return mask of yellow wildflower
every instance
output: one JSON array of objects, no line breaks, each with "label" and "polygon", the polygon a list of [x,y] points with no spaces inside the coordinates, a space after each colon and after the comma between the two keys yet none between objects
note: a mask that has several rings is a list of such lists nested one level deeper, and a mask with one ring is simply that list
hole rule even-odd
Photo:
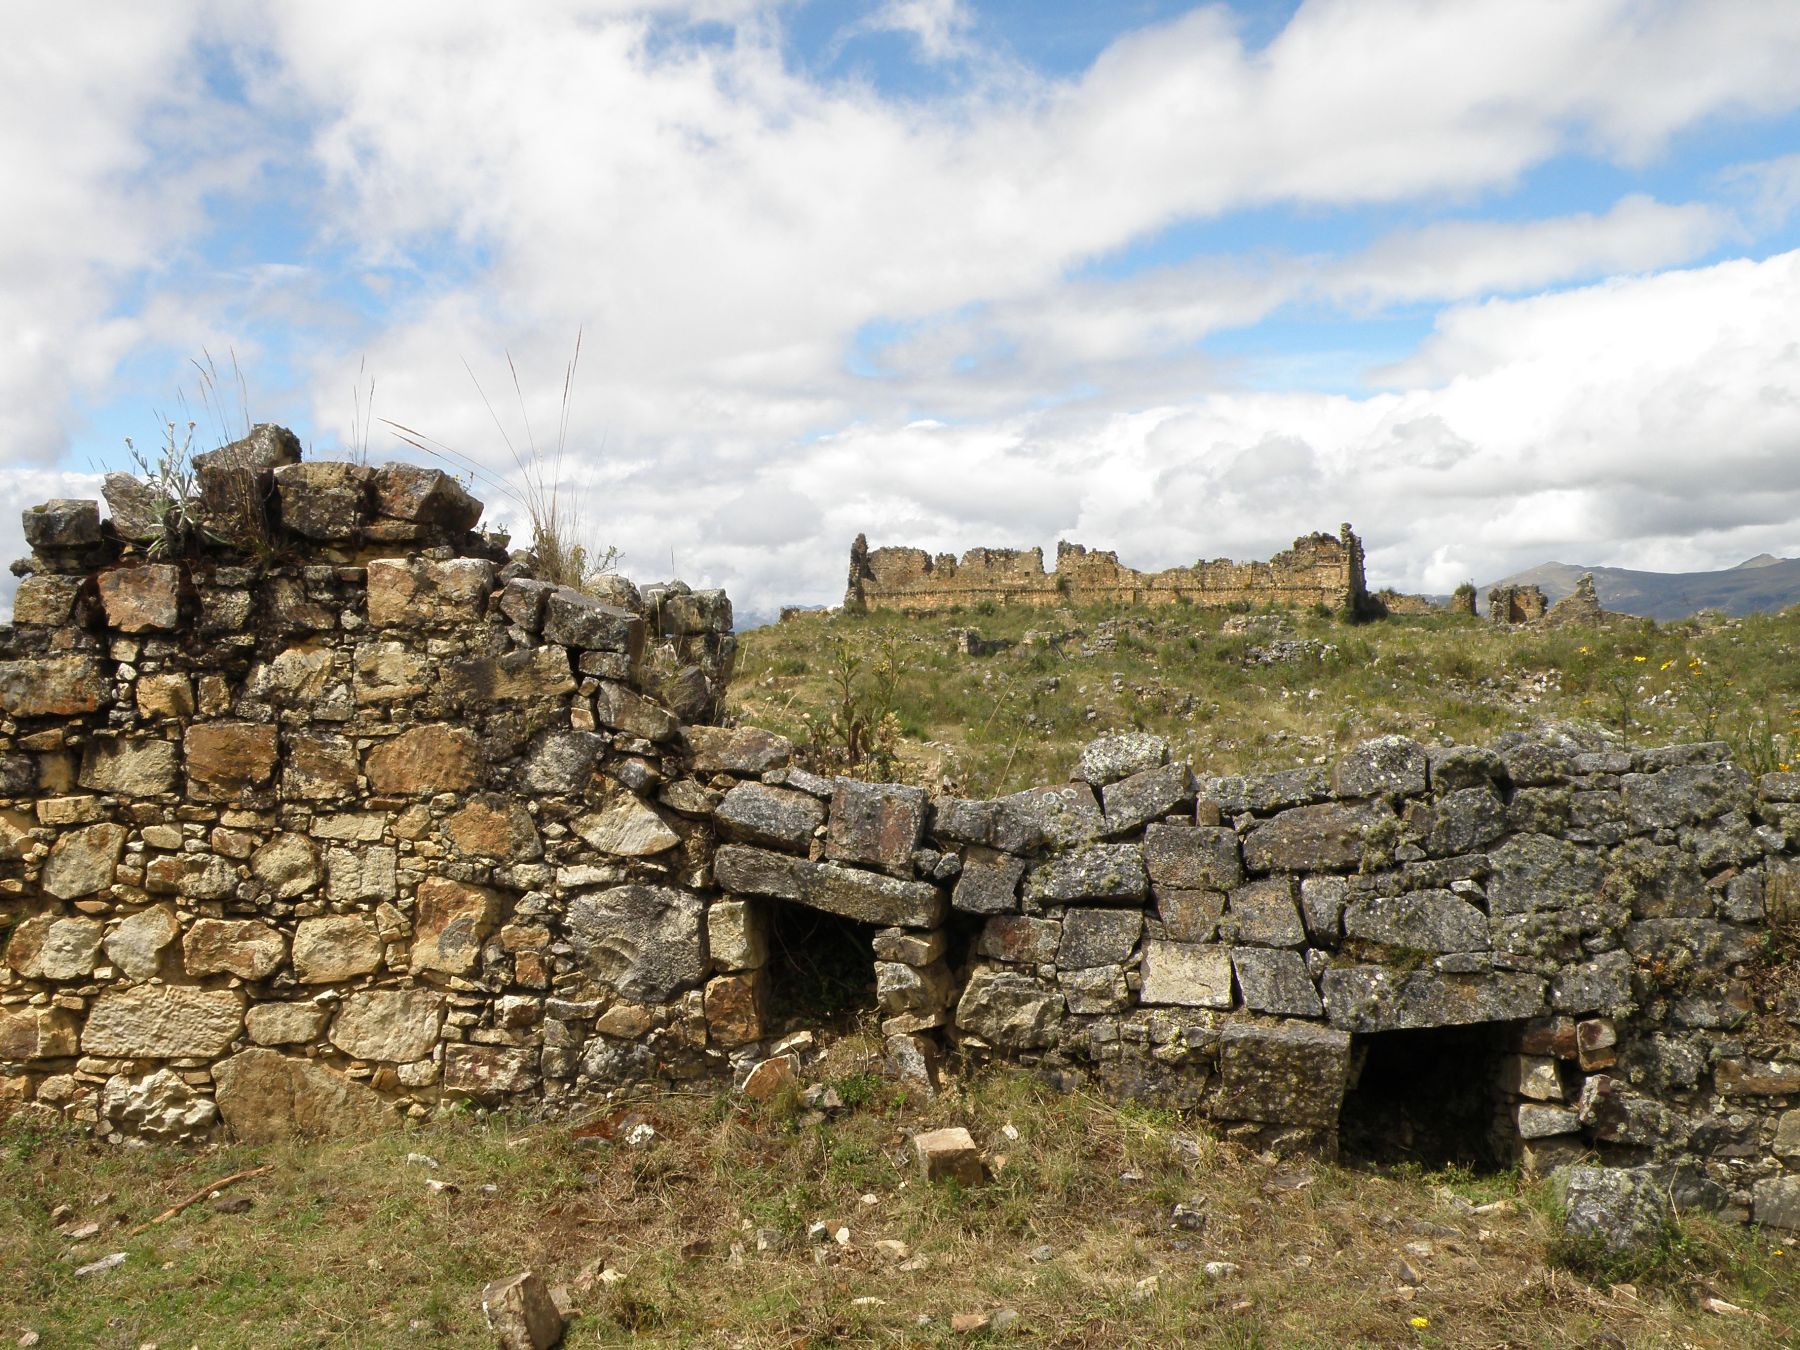
[{"label": "yellow wildflower", "polygon": [[1659,669],[1665,671],[1671,668],[1676,663],[1671,659],[1662,663]]},{"label": "yellow wildflower", "polygon": [[1643,663],[1647,661],[1648,657],[1644,655],[1637,655],[1632,658],[1636,663]]},{"label": "yellow wildflower", "polygon": [[1428,1317],[1421,1315],[1416,1315],[1410,1319],[1410,1325],[1417,1329],[1426,1329],[1430,1325]]}]

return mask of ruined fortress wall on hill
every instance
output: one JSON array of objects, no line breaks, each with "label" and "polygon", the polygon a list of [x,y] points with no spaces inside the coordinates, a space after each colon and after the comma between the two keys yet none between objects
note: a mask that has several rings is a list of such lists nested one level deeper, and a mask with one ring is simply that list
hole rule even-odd
[{"label": "ruined fortress wall on hill", "polygon": [[1324,767],[1213,777],[1141,733],[1101,738],[1064,782],[985,801],[811,774],[783,737],[715,724],[733,649],[725,595],[610,581],[604,599],[550,586],[473,526],[480,507],[434,470],[284,463],[213,482],[216,534],[249,524],[248,546],[149,556],[122,493],[105,525],[91,503],[54,503],[26,519],[34,554],[0,645],[0,1107],[54,1114],[112,1137],[178,1140],[371,1130],[467,1101],[536,1109],[635,1083],[731,1078],[762,1092],[806,1071],[805,1052],[767,1010],[786,960],[774,925],[793,906],[861,926],[890,1067],[928,1093],[940,1053],[1032,1065],[1109,1095],[1172,1101],[1257,1147],[1326,1149],[1368,1121],[1364,1057],[1405,1064],[1395,1108],[1426,1124],[1457,1099],[1482,1147],[1536,1169],[1583,1157],[1645,1168],[1683,1204],[1800,1228],[1800,996],[1772,938],[1800,920],[1800,774],[1749,775],[1717,744],[1630,750],[1579,730],[1509,736],[1486,750],[1381,738]]},{"label": "ruined fortress wall on hill", "polygon": [[852,547],[845,606],[856,611],[888,609],[919,613],[982,605],[1113,604],[1135,606],[1187,603],[1209,608],[1273,606],[1362,611],[1366,604],[1362,543],[1346,523],[1337,536],[1321,533],[1304,536],[1267,562],[1209,561],[1149,574],[1121,565],[1116,553],[1059,543],[1054,573],[1045,570],[1042,550],[971,549],[961,557],[902,547],[869,548],[861,535]]}]

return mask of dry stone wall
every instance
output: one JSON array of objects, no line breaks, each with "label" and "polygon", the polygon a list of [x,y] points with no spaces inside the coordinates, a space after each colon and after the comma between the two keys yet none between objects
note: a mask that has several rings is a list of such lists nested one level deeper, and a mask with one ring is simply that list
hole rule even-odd
[{"label": "dry stone wall", "polygon": [[1186,603],[1208,608],[1276,606],[1301,609],[1321,605],[1333,610],[1361,614],[1368,609],[1361,542],[1346,523],[1337,536],[1321,533],[1305,536],[1267,562],[1210,561],[1146,574],[1121,565],[1114,551],[1090,551],[1079,544],[1059,543],[1055,571],[1046,573],[1042,550],[970,549],[959,559],[947,553],[933,557],[918,548],[886,547],[872,550],[860,534],[852,547],[845,605],[853,611],[888,609],[922,613],[993,603],[1005,605],[1112,604],[1132,606]]},{"label": "dry stone wall", "polygon": [[714,725],[733,653],[724,595],[610,582],[609,601],[545,585],[457,511],[407,522],[381,474],[453,501],[446,484],[317,464],[270,482],[267,557],[146,557],[88,504],[53,504],[38,520],[15,626],[0,632],[0,1095],[122,1137],[172,1139],[369,1129],[460,1100],[537,1109],[628,1083],[729,1075],[760,1089],[787,1079],[799,1054],[767,1011],[784,955],[770,934],[795,906],[860,926],[892,1069],[928,1090],[941,1052],[1026,1063],[1062,1081],[1191,1107],[1258,1145],[1331,1149],[1351,1125],[1396,1037],[1482,1033],[1481,1055],[1428,1039],[1400,1042],[1418,1066],[1399,1106],[1429,1117],[1441,1071],[1469,1070],[1484,1147],[1537,1168],[1584,1155],[1652,1169],[1684,1202],[1800,1227],[1800,998],[1778,939],[1800,921],[1800,774],[1752,779],[1715,744],[1632,751],[1566,730],[1478,749],[1375,740],[1337,764],[1238,777],[1197,775],[1150,735],[1113,736],[1088,747],[1069,782],[981,802],[807,773],[780,736]]}]

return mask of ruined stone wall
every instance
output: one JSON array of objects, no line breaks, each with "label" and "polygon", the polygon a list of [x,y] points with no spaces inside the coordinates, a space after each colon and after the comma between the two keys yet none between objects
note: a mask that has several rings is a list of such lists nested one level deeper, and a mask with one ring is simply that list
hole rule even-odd
[{"label": "ruined stone wall", "polygon": [[1146,574],[1121,565],[1115,552],[1091,551],[1080,545],[1059,543],[1055,572],[1045,573],[1042,550],[971,549],[959,560],[949,553],[933,557],[918,549],[889,547],[870,550],[860,535],[852,549],[845,606],[855,611],[889,609],[920,613],[991,603],[1035,605],[1076,604],[1160,605],[1187,603],[1210,608],[1234,606],[1308,608],[1317,605],[1359,613],[1366,607],[1362,544],[1346,523],[1337,537],[1322,533],[1305,536],[1267,562],[1213,561]]},{"label": "ruined stone wall", "polygon": [[1715,744],[1632,751],[1566,731],[1482,749],[1375,740],[1336,765],[1241,777],[1198,776],[1150,735],[1111,737],[1088,747],[1069,782],[982,802],[808,774],[780,736],[708,725],[731,656],[724,596],[615,583],[611,603],[546,586],[478,535],[370,542],[393,497],[376,474],[337,506],[314,499],[319,473],[275,483],[276,518],[324,522],[304,551],[251,566],[120,553],[80,510],[60,508],[35,527],[39,553],[0,659],[0,1092],[122,1137],[362,1128],[462,1100],[535,1107],[634,1082],[732,1075],[764,1091],[803,1067],[767,1007],[784,956],[769,934],[786,906],[861,923],[891,1067],[928,1090],[939,1053],[1002,1058],[1118,1096],[1145,1095],[1199,1111],[1258,1145],[1333,1148],[1383,1035],[1450,1027],[1491,1030],[1496,1056],[1479,1088],[1486,1144],[1535,1168],[1585,1154],[1653,1168],[1686,1202],[1800,1227],[1800,994],[1779,942],[1800,920],[1800,774],[1751,779]]}]

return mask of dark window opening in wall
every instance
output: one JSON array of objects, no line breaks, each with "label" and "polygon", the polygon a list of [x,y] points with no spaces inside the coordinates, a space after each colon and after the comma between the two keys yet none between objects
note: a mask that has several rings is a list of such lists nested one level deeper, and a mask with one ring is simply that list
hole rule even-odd
[{"label": "dark window opening in wall", "polygon": [[768,1005],[772,1026],[782,1029],[798,1027],[848,1027],[876,1008],[873,938],[878,928],[795,903],[770,900],[768,907],[768,958],[766,970]]},{"label": "dark window opening in wall", "polygon": [[1502,1064],[1516,1024],[1482,1024],[1358,1035],[1353,1038],[1350,1084],[1340,1112],[1339,1147],[1344,1161],[1390,1166],[1412,1163],[1434,1170],[1456,1165],[1478,1171],[1496,1171],[1511,1163],[1496,1128],[1502,1108],[1500,1087]]}]

